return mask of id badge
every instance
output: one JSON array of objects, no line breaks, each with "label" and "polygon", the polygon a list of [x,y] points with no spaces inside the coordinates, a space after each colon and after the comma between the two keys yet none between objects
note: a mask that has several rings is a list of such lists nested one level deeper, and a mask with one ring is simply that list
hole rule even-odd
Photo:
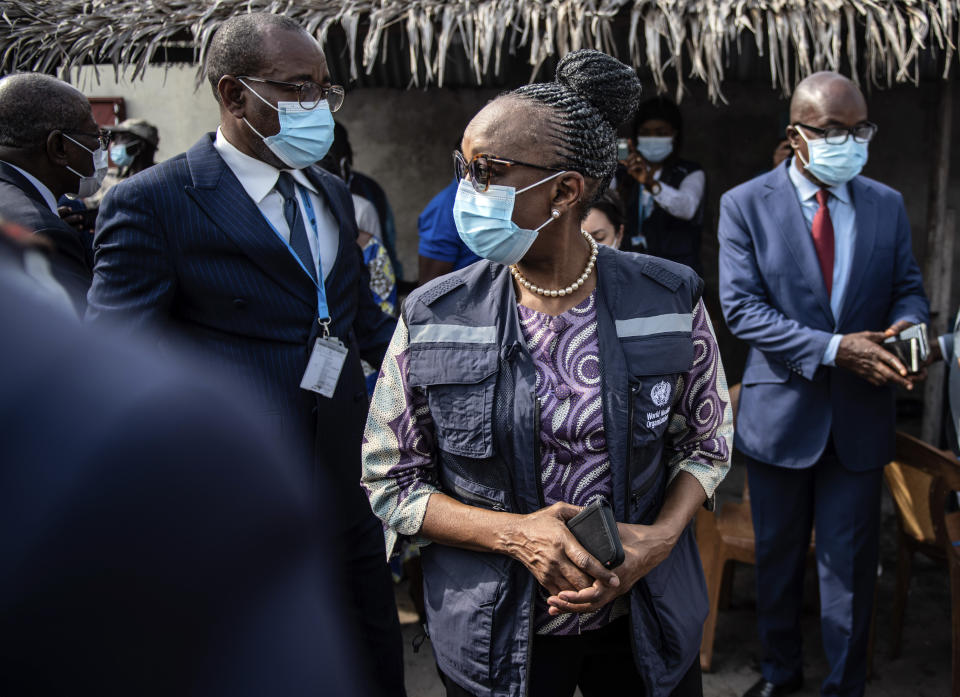
[{"label": "id badge", "polygon": [[309,390],[329,398],[334,394],[348,351],[341,341],[334,337],[320,337],[316,341],[300,385],[302,389]]}]

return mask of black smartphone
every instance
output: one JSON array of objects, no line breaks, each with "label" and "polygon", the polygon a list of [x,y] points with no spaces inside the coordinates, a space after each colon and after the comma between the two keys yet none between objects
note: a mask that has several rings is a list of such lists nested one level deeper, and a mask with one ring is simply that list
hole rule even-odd
[{"label": "black smartphone", "polygon": [[617,143],[617,158],[620,162],[626,160],[630,154],[630,144],[628,138],[618,138]]},{"label": "black smartphone", "polygon": [[625,557],[613,511],[606,499],[597,498],[566,524],[581,545],[608,569],[613,569],[623,563]]}]

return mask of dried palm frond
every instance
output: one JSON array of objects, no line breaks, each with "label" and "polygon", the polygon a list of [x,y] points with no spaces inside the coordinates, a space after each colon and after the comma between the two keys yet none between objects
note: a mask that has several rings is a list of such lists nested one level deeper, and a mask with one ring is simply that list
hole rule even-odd
[{"label": "dried palm frond", "polygon": [[712,100],[723,100],[722,86],[730,56],[744,48],[743,39],[751,35],[758,54],[768,63],[772,84],[788,95],[796,81],[815,70],[847,68],[854,78],[879,87],[919,80],[920,58],[930,50],[942,61],[942,77],[948,78],[960,33],[960,0],[193,0],[0,0],[0,71],[31,70],[66,73],[83,64],[108,65],[136,80],[150,63],[163,62],[167,47],[188,45],[201,65],[214,30],[230,15],[257,10],[292,16],[323,43],[335,24],[344,30],[353,80],[387,59],[387,40],[399,30],[405,40],[412,85],[444,84],[450,52],[461,45],[476,83],[500,73],[504,48],[512,54],[524,48],[533,78],[544,64],[573,49],[592,47],[616,54],[614,21],[628,24],[627,57],[636,67],[649,69],[658,92],[673,86],[681,98],[686,78],[703,81]]}]

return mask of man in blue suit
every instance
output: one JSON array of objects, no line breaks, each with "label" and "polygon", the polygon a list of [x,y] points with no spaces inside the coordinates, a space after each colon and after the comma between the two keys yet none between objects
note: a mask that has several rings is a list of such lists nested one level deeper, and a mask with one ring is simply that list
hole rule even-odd
[{"label": "man in blue suit", "polygon": [[[312,165],[326,154],[333,139],[333,112],[343,103],[343,89],[332,85],[324,55],[317,41],[290,19],[266,13],[233,16],[221,25],[208,46],[205,71],[220,106],[221,122],[217,133],[204,135],[189,151],[115,185],[101,205],[95,242],[96,258],[88,315],[93,320],[113,320],[128,327],[163,326],[170,341],[181,341],[252,387],[261,417],[285,443],[305,453],[306,467],[323,473],[333,489],[341,550],[329,552],[330,564],[342,566],[349,584],[353,623],[380,695],[404,695],[401,639],[381,529],[360,487],[360,448],[368,404],[360,357],[378,366],[394,329],[394,320],[382,313],[372,297],[359,246],[351,197],[342,181]],[[309,371],[327,376],[327,387],[308,375]]]},{"label": "man in blue suit", "polygon": [[911,389],[916,379],[881,345],[885,331],[895,332],[928,319],[928,306],[911,246],[907,216],[900,193],[859,175],[876,127],[868,121],[866,101],[854,83],[835,73],[817,73],[800,82],[793,97],[787,134],[795,155],[777,168],[728,192],[722,197],[719,227],[720,298],[729,329],[751,346],[743,378],[735,445],[746,456],[756,537],[758,625],[763,648],[762,677],[746,694],[750,697],[772,697],[797,691],[803,685],[800,620],[803,571],[812,527],[815,523],[823,644],[831,671],[822,684],[822,695],[862,695],[864,688],[868,637],[877,565],[882,468],[892,457],[895,431],[894,384]]}]

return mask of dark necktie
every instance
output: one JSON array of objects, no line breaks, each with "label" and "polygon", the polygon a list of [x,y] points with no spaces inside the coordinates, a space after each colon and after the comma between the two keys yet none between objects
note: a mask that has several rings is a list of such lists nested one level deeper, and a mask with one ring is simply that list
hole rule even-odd
[{"label": "dark necktie", "polygon": [[291,175],[287,172],[280,172],[275,188],[283,196],[283,213],[290,232],[290,245],[312,276],[316,280],[316,267],[307,237],[304,221],[296,195],[296,185]]},{"label": "dark necktie", "polygon": [[835,242],[833,225],[827,204],[830,194],[825,188],[817,191],[816,197],[819,207],[814,217],[812,227],[812,236],[828,295],[832,293],[832,282],[834,266]]}]

